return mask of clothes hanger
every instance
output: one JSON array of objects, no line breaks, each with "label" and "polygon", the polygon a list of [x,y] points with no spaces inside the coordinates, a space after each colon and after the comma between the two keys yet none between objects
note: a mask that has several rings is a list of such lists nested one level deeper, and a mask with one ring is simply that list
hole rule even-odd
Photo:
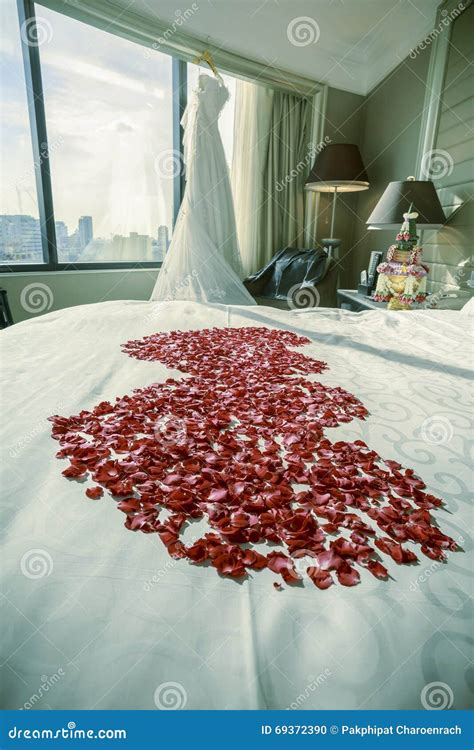
[{"label": "clothes hanger", "polygon": [[207,64],[212,71],[215,77],[222,81],[222,79],[216,67],[210,51],[206,49],[197,57],[193,61],[193,63],[199,65],[203,62]]}]

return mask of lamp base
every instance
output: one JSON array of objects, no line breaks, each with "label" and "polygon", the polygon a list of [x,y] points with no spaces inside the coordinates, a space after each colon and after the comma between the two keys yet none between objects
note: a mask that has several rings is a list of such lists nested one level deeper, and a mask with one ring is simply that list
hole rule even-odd
[{"label": "lamp base", "polygon": [[339,248],[341,244],[342,240],[334,238],[327,238],[319,240],[328,254],[328,257],[333,257],[338,260],[339,254]]}]

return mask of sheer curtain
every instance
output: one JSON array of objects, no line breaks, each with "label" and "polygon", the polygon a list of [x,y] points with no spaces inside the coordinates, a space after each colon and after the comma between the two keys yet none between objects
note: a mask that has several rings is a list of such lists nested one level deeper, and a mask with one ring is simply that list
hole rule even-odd
[{"label": "sheer curtain", "polygon": [[243,267],[246,277],[258,269],[260,222],[264,192],[265,170],[269,145],[274,94],[273,90],[245,81],[238,80],[236,88],[234,127],[234,143],[231,176],[238,236]]},{"label": "sheer curtain", "polygon": [[305,207],[304,183],[314,157],[311,141],[313,114],[312,99],[270,89],[251,83],[239,81],[237,85],[234,130],[234,146],[232,170],[232,183],[236,213],[236,218],[244,270],[249,275],[265,265],[277,251],[287,246],[304,247]]}]

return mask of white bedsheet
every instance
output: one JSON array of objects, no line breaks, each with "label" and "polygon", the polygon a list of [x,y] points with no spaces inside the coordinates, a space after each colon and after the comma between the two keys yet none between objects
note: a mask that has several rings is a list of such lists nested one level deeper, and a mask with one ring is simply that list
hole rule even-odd
[{"label": "white bedsheet", "polygon": [[[359,313],[331,310],[287,312],[266,308],[230,308],[178,302],[156,303],[127,301],[75,307],[19,324],[2,333],[3,544],[1,590],[2,708],[153,709],[163,701],[186,709],[327,708],[420,708],[423,688],[437,681],[453,708],[468,708],[474,678],[472,624],[472,535],[470,448],[472,405],[469,397],[470,339],[456,312]],[[83,486],[60,475],[67,463],[54,458],[59,444],[50,438],[50,414],[68,415],[170,376],[161,363],[137,361],[121,352],[119,344],[161,330],[227,326],[264,325],[293,330],[313,340],[304,353],[326,361],[330,367],[317,379],[356,394],[370,411],[370,418],[327,431],[330,438],[363,439],[383,456],[411,467],[426,481],[429,491],[445,500],[447,507],[433,512],[442,530],[458,540],[464,551],[452,553],[446,565],[424,558],[419,566],[389,566],[393,579],[383,583],[367,573],[357,587],[334,586],[326,591],[317,590],[310,581],[302,588],[273,589],[277,576],[266,569],[242,583],[220,578],[214,570],[172,560],[156,534],[133,533],[123,528],[124,517],[107,494],[99,501],[86,500]]]}]

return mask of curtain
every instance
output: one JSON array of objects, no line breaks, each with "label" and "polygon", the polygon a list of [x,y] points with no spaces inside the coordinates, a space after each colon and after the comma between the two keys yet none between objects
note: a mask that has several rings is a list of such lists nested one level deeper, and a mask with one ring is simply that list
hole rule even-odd
[{"label": "curtain", "polygon": [[[325,127],[325,117],[327,102],[327,97],[328,87],[324,86],[321,90],[314,95],[313,102],[313,106],[311,136],[311,143],[316,145],[318,150],[331,141],[327,135],[323,139],[323,134]],[[313,248],[317,247],[317,239],[318,220],[320,209],[321,193],[309,190],[305,191],[305,224],[304,231],[306,248]]]},{"label": "curtain", "polygon": [[312,100],[248,83],[239,81],[237,85],[232,179],[240,246],[245,273],[249,275],[265,265],[277,251],[289,246],[305,247],[305,206],[304,183],[314,159],[314,147],[311,141],[313,113]]},{"label": "curtain", "polygon": [[237,80],[234,125],[234,141],[232,165],[232,184],[239,244],[245,276],[249,275],[258,269],[260,219],[265,169],[270,133],[274,91],[249,82]]}]

